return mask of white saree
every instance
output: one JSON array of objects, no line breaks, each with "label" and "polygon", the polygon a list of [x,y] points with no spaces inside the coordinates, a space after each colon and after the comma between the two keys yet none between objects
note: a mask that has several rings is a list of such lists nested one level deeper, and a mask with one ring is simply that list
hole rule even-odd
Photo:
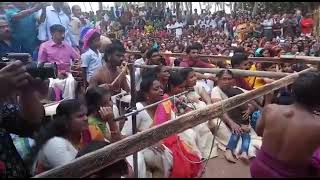
[{"label": "white saree", "polygon": [[[162,153],[155,153],[148,148],[146,148],[138,152],[138,173],[139,171],[138,178],[146,178],[159,177],[168,178],[170,175],[170,171],[172,167],[173,161],[173,157],[171,152],[168,148],[164,146],[166,150]],[[137,130],[140,132],[149,129],[153,124],[153,120],[145,109],[136,115]],[[132,135],[132,121],[131,116],[126,121],[122,130],[122,134],[128,136]],[[131,155],[127,157],[127,160],[133,169],[133,156]],[[136,104],[137,109],[141,109],[144,107],[141,102]]]}]

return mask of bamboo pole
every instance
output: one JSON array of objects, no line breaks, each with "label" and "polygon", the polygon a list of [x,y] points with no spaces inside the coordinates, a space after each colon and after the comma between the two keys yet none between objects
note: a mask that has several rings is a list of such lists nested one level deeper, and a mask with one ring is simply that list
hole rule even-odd
[{"label": "bamboo pole", "polygon": [[[289,73],[276,72],[262,71],[252,71],[248,70],[232,69],[228,69],[233,72],[233,74],[237,76],[241,76],[248,77],[248,76],[259,77],[277,78],[281,78],[291,74]],[[192,68],[194,71],[202,73],[210,73],[215,74],[219,73],[221,70],[225,70],[222,68]],[[135,65],[135,67],[142,68],[154,68],[158,66],[156,65]],[[186,69],[183,67],[172,67],[166,66],[169,68],[173,70],[177,70]]]},{"label": "bamboo pole", "polygon": [[173,120],[165,122],[159,126],[154,127],[126,138],[100,149],[74,160],[68,164],[61,166],[35,176],[36,178],[65,177],[85,177],[108,166],[109,165],[134,153],[152,145],[173,134],[179,133],[185,130],[207,121],[220,116],[230,110],[270,92],[286,86],[292,83],[302,74],[312,70],[314,68],[309,68],[298,73],[295,73],[259,88],[227,99],[207,106],[204,108],[187,113]]},{"label": "bamboo pole", "polygon": [[[314,64],[316,65],[320,63],[320,57],[303,56],[287,55],[282,55],[284,56],[276,57],[249,57],[248,60],[251,61],[265,62],[282,63],[292,63],[290,64],[301,63]],[[209,55],[200,54],[199,57],[202,58],[213,58],[214,61],[230,60],[232,58],[229,56]],[[169,56],[173,57],[180,56],[186,56],[186,54],[184,53],[165,53],[161,52],[160,54],[164,56]],[[141,54],[141,52],[139,51],[127,51],[127,53],[132,54]]]}]

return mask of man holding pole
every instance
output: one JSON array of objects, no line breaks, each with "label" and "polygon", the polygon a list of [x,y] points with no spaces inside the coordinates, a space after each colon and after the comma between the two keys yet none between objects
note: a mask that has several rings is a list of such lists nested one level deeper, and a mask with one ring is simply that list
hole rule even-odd
[{"label": "man holding pole", "polygon": [[104,55],[105,64],[100,68],[97,71],[91,78],[89,82],[89,88],[91,87],[100,86],[112,91],[112,95],[115,95],[120,93],[122,89],[129,93],[130,89],[128,85],[125,74],[125,70],[121,71],[119,67],[122,63],[124,59],[125,48],[124,47],[121,42],[117,41],[113,41],[112,44],[106,46],[105,52]]}]

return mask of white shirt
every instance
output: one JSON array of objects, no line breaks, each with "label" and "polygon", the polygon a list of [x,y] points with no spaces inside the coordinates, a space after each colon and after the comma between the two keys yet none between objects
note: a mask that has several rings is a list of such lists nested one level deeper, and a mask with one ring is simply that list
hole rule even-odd
[{"label": "white shirt", "polygon": [[70,32],[73,37],[75,45],[75,46],[79,46],[80,37],[80,33],[81,23],[80,19],[72,15],[70,25],[71,27]]},{"label": "white shirt", "polygon": [[[141,70],[141,68],[136,68],[135,71],[135,76],[136,86],[136,90],[139,91],[140,89],[140,85],[142,81]],[[134,62],[134,65],[144,65],[145,63],[144,59],[142,58],[138,59]]]},{"label": "white shirt", "polygon": [[33,166],[32,170],[34,175],[35,174],[36,163],[40,163],[47,169],[52,169],[59,166],[69,163],[73,160],[74,160],[78,152],[76,148],[66,139],[61,137],[53,137],[46,142],[40,150],[37,156],[36,161]]},{"label": "white shirt", "polygon": [[[65,28],[65,42],[72,46],[73,45],[71,40],[70,27],[70,20],[68,16],[61,10],[58,12],[52,7],[54,6],[49,6],[47,7],[46,8],[46,18],[44,22],[39,25],[39,30],[38,39],[42,41],[46,41],[52,38],[50,31],[50,27],[55,24],[59,24],[64,26]],[[38,18],[40,18],[42,11],[42,9],[38,11]]]},{"label": "white shirt", "polygon": [[176,28],[176,37],[180,37],[182,35],[182,31],[183,23],[176,22],[174,25],[174,28]]}]

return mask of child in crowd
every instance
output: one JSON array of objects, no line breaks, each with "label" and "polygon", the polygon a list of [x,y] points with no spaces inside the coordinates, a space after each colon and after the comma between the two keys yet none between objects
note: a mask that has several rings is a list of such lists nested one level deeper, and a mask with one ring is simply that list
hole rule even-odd
[{"label": "child in crowd", "polygon": [[[248,153],[250,142],[251,141],[249,133],[250,133],[250,128],[249,121],[251,113],[251,108],[250,104],[246,104],[238,107],[232,110],[228,111],[228,115],[231,119],[233,121],[238,124],[241,128],[242,130],[241,134],[237,134],[233,132],[229,140],[225,154],[225,158],[229,161],[235,163],[236,161],[234,157],[233,158],[233,153],[235,150],[237,146],[239,138],[241,137],[242,141],[242,143],[240,153],[241,153],[239,158],[245,162],[248,163],[249,157],[248,158]],[[224,92],[229,98],[237,95],[243,93],[242,89],[236,88],[230,88],[224,91]]]}]

